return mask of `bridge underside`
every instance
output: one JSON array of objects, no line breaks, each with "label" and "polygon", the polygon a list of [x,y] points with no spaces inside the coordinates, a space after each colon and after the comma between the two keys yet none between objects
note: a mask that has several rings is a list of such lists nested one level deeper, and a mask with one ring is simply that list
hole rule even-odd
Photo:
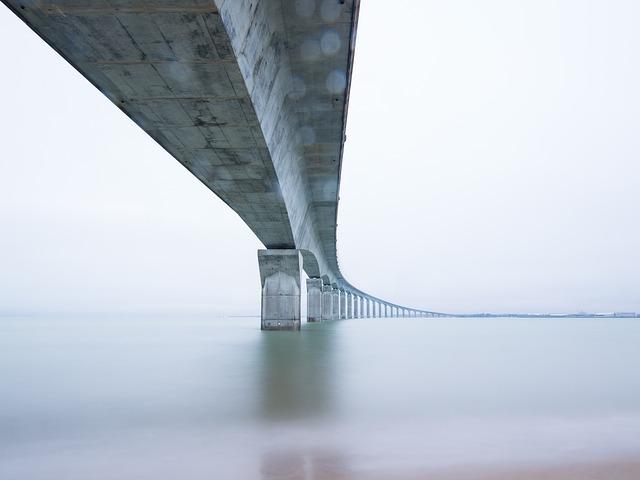
[{"label": "bridge underside", "polygon": [[[358,0],[340,0],[320,2],[297,2],[293,0],[20,0],[1,0],[139,126],[226,203],[244,220],[268,250],[259,255],[263,292],[263,328],[299,328],[301,269],[315,282],[311,292],[318,301],[313,304],[315,319],[325,318],[326,301],[337,302],[337,317],[354,317],[354,304],[366,299],[401,313],[402,308],[377,300],[350,285],[340,274],[336,251],[336,221],[344,135],[358,11]],[[365,310],[359,305],[357,317]]]}]

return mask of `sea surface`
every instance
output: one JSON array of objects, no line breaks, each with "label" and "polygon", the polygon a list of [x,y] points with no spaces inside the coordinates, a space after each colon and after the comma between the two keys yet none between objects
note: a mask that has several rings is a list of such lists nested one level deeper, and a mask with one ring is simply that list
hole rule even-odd
[{"label": "sea surface", "polygon": [[0,476],[1,480],[260,479],[434,478],[444,472],[449,474],[525,468],[551,468],[570,465],[640,461],[640,319],[393,318],[348,320],[303,325],[301,332],[260,332],[258,318],[162,317],[75,317],[59,318],[0,318]]}]

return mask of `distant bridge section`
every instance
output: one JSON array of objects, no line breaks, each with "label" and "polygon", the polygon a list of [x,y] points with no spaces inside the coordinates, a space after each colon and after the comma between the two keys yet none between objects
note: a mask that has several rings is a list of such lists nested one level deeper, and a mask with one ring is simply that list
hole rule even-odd
[{"label": "distant bridge section", "polygon": [[265,246],[258,255],[262,287],[262,329],[296,329],[300,326],[302,271],[307,272],[308,320],[380,316],[437,316],[442,314],[406,308],[374,297],[352,286],[341,274],[336,253],[336,220],[348,101],[359,6],[359,0],[1,0],[97,88],[242,218]]}]

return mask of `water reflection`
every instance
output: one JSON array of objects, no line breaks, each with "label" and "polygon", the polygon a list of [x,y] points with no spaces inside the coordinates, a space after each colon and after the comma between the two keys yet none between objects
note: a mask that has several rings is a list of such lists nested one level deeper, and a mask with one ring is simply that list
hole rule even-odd
[{"label": "water reflection", "polygon": [[258,378],[260,396],[259,401],[259,413],[262,418],[268,420],[310,420],[330,415],[334,406],[333,395],[335,388],[331,383],[335,377],[334,364],[335,327],[310,325],[299,332],[264,332],[260,339]]},{"label": "water reflection", "polygon": [[[260,332],[258,319],[78,318],[33,320],[3,319],[0,329],[0,479],[17,480],[134,480],[236,478],[245,480],[298,479],[478,478],[473,476],[444,477],[434,472],[469,466],[505,467],[525,463],[550,465],[640,458],[640,378],[635,367],[640,361],[640,323],[635,321],[573,320],[543,321],[504,319],[365,319],[304,325],[300,332]],[[602,475],[596,478],[624,478]]]}]

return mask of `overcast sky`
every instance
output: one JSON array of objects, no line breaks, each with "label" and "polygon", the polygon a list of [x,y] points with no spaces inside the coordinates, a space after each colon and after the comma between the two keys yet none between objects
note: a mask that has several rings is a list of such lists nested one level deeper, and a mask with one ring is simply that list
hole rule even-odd
[{"label": "overcast sky", "polygon": [[[397,1],[365,0],[361,8],[342,177],[337,248],[343,273],[357,287],[394,302],[438,311],[640,311],[640,160],[640,29],[640,3],[634,0],[519,1],[507,0]],[[0,5],[0,54],[3,59],[0,92],[0,313],[82,311],[212,312],[222,314],[259,314],[259,282],[256,250],[262,246],[239,218],[5,8]]]}]

